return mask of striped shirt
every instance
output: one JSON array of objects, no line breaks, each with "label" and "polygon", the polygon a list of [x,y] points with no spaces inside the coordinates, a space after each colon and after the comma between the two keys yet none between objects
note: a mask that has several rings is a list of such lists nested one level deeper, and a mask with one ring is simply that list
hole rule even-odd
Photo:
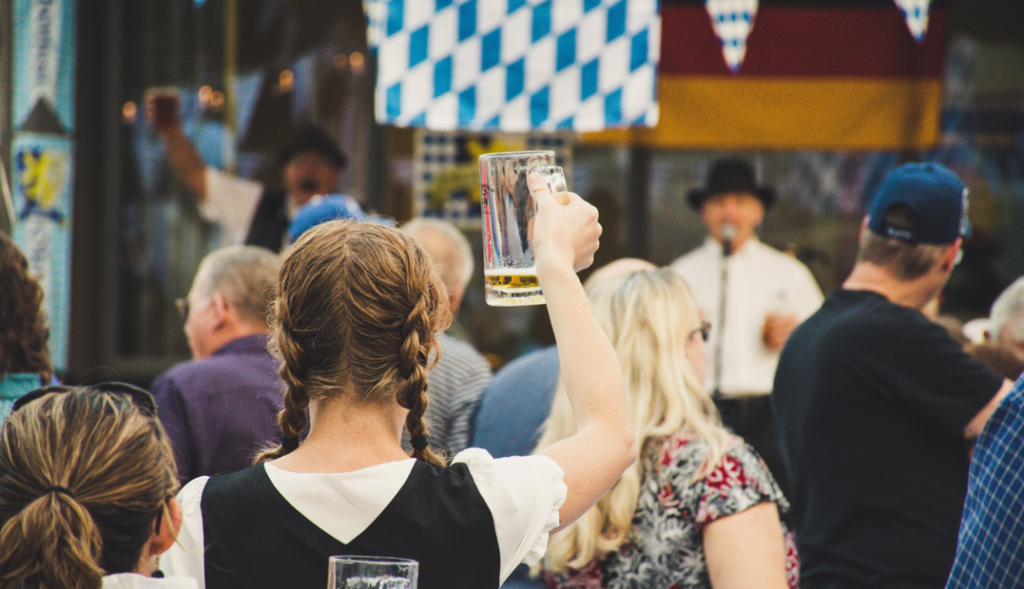
[{"label": "striped shirt", "polygon": [[[430,448],[436,453],[453,456],[468,446],[471,422],[484,389],[491,377],[491,369],[481,354],[470,344],[443,333],[438,336],[440,359],[434,368],[427,373],[429,403],[424,418],[428,427]],[[403,447],[410,449],[408,432],[403,429]],[[434,360],[433,354],[428,364]]]},{"label": "striped shirt", "polygon": [[1021,491],[1024,487],[1024,377],[1015,385],[990,418],[975,448],[970,468],[968,490],[959,535],[955,561],[947,585],[947,589],[1024,588],[1024,495]]}]

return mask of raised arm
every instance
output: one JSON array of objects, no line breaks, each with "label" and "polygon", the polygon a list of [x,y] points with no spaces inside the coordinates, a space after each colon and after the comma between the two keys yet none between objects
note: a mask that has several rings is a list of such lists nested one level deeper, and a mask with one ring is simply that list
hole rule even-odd
[{"label": "raised arm", "polygon": [[[148,120],[163,142],[169,162],[182,183],[194,194],[200,203],[204,203],[207,197],[205,175],[206,164],[199,152],[185,134],[181,126],[177,111],[177,99],[166,94],[151,93],[146,96],[146,107]],[[158,109],[170,108],[173,102],[173,113],[158,113]]]},{"label": "raised arm", "polygon": [[562,375],[577,427],[577,434],[542,450],[543,454],[555,460],[563,470],[568,492],[567,499],[561,508],[559,529],[575,520],[595,503],[636,459],[636,441],[627,406],[624,382],[615,352],[593,313],[576,271],[591,264],[601,231],[595,208],[573,193],[558,195],[569,200],[564,206],[555,200],[543,179],[538,174],[531,174],[529,180],[539,207],[534,226],[533,240],[537,272],[543,290],[556,339]]}]

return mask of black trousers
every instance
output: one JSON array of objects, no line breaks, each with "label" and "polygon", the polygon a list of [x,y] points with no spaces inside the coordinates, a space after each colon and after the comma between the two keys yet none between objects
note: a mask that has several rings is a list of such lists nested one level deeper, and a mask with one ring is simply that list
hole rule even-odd
[{"label": "black trousers", "polygon": [[[718,397],[714,401],[722,417],[723,424],[753,447],[763,459],[788,500],[791,498],[788,472],[779,445],[774,413],[771,406],[769,395],[756,396],[732,399]],[[788,516],[785,520],[790,524]]]}]

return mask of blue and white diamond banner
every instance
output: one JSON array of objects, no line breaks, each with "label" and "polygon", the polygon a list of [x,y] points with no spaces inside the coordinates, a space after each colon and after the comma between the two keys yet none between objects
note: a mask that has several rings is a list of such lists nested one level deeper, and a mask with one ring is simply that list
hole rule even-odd
[{"label": "blue and white diamond banner", "polygon": [[378,123],[441,130],[503,131],[508,132],[567,130],[581,132],[621,127],[657,125],[656,85],[660,43],[658,0],[364,0],[369,23],[368,40],[377,54],[376,115]]},{"label": "blue and white diamond banner", "polygon": [[896,4],[902,13],[906,23],[910,32],[917,42],[922,42],[927,32],[930,7],[931,0],[895,0]]},{"label": "blue and white diamond banner", "polygon": [[705,7],[711,20],[713,28],[722,45],[723,56],[730,71],[734,73],[738,72],[744,60],[747,46],[747,40],[752,30],[758,7],[758,0],[706,0]]}]

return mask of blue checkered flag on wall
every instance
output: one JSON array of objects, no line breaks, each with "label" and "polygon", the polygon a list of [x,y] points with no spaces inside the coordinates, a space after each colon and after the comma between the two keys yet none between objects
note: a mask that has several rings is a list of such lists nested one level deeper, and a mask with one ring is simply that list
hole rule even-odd
[{"label": "blue checkered flag on wall", "polygon": [[378,123],[431,129],[519,132],[535,130],[595,131],[609,128],[657,125],[656,85],[660,42],[659,0],[365,0],[370,48],[377,52],[376,115]]}]

